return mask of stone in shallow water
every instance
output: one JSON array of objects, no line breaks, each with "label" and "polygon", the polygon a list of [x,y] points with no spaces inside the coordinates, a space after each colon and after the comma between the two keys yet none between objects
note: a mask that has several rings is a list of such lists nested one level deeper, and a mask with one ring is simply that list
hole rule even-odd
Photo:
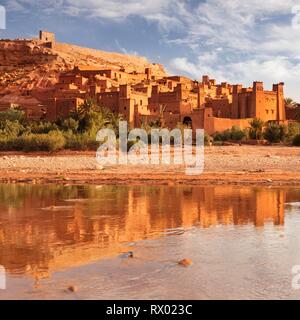
[{"label": "stone in shallow water", "polygon": [[76,286],[72,285],[71,284],[68,288],[68,291],[73,292],[77,292],[78,290],[78,288]]},{"label": "stone in shallow water", "polygon": [[178,264],[182,266],[187,267],[192,265],[192,260],[188,259],[184,259],[178,262]]}]

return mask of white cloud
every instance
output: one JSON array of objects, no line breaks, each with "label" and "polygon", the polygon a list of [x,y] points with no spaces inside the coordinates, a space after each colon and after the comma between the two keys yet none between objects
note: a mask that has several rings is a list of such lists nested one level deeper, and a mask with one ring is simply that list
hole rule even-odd
[{"label": "white cloud", "polygon": [[[197,78],[203,73],[208,73],[217,78],[235,82],[254,80],[263,80],[269,82],[286,81],[288,94],[300,99],[297,87],[300,83],[298,78],[300,59],[300,28],[293,27],[293,22],[300,20],[295,18],[298,12],[295,7],[299,6],[299,0],[250,0],[246,1],[236,0],[205,0],[194,3],[189,0],[44,0],[8,0],[11,10],[19,10],[30,7],[48,12],[52,7],[54,11],[74,16],[98,18],[102,20],[111,20],[115,22],[123,22],[130,18],[139,17],[149,22],[155,22],[160,27],[162,39],[171,45],[170,55],[175,54],[175,56],[167,68],[183,72]],[[176,57],[176,51],[176,47],[187,50],[185,56]],[[129,52],[124,47],[120,51]]]},{"label": "white cloud", "polygon": [[121,0],[7,0],[8,6],[11,1],[15,4],[8,7],[12,11],[23,8],[25,12],[31,7],[37,10],[40,10],[47,13],[60,9],[58,12],[73,16],[91,17],[117,21],[123,21],[131,16],[138,16],[150,21],[157,22],[160,27],[164,29],[176,28],[181,26],[180,20],[176,15],[176,6],[178,5],[178,1],[174,0],[129,0],[125,1]]},{"label": "white cloud", "polygon": [[140,54],[136,51],[129,50],[122,46],[117,39],[115,39],[115,43],[119,51],[127,55],[132,55],[137,56]]},{"label": "white cloud", "polygon": [[12,0],[5,4],[6,10],[11,11],[24,11],[25,8],[18,2],[16,0]]},{"label": "white cloud", "polygon": [[[254,0],[248,1],[230,0],[226,1],[220,0],[209,0],[199,4],[195,10],[191,11],[184,4],[180,9],[185,12],[185,32],[182,37],[170,40],[170,44],[187,47],[195,52],[184,57],[174,58],[170,63],[170,70],[177,72],[182,72],[195,78],[199,78],[203,74],[208,74],[221,81],[239,82],[251,84],[252,80],[263,80],[268,87],[274,82],[284,81],[286,85],[286,93],[296,99],[300,100],[300,81],[299,77],[300,71],[300,29],[292,26],[293,16],[292,11],[295,6],[299,5],[299,0],[289,0],[285,1],[273,0]],[[203,51],[205,54],[198,53]]]},{"label": "white cloud", "polygon": [[191,62],[190,63],[186,57],[179,57],[171,60],[170,67],[169,69],[175,71],[175,73],[179,72],[183,72],[191,76],[194,76],[195,78],[199,77],[200,73],[199,71],[200,71],[201,66],[197,65]]},{"label": "white cloud", "polygon": [[170,71],[177,74],[185,74],[199,80],[202,75],[207,74],[212,78],[216,78],[218,82],[225,81],[233,83],[241,83],[249,87],[253,81],[264,81],[266,88],[271,88],[272,83],[285,82],[286,88],[286,95],[291,96],[295,99],[300,100],[299,80],[300,68],[300,62],[296,64],[291,63],[286,57],[278,56],[271,59],[258,61],[254,59],[251,59],[238,62],[230,62],[226,64],[215,63],[219,60],[215,56],[209,63],[207,57],[201,57],[200,55],[195,63],[188,61],[188,59],[184,57],[172,59],[170,65]]}]

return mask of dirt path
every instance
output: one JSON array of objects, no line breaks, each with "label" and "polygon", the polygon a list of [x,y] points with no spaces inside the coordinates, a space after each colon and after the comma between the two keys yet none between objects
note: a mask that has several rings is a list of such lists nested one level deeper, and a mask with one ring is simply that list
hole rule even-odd
[{"label": "dirt path", "polygon": [[79,152],[63,151],[53,155],[45,153],[31,153],[27,154],[15,153],[0,153],[0,183],[13,183],[17,182],[30,183],[91,184],[166,184],[170,185],[177,184],[212,184],[275,185],[300,185],[300,148],[296,148],[276,146],[229,146],[227,147],[206,147],[205,152],[205,169],[203,174],[196,176],[185,175],[184,166],[145,165],[133,166],[106,166],[102,168],[97,164],[94,152]]}]

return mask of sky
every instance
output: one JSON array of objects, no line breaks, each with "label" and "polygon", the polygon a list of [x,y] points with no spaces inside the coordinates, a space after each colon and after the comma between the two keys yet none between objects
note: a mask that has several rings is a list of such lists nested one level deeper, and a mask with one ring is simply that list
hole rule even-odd
[{"label": "sky", "polygon": [[163,64],[168,73],[186,75],[193,79],[200,79],[204,73],[220,82],[241,83],[245,86],[251,86],[253,81],[264,81],[266,90],[271,89],[272,83],[285,82],[286,95],[300,102],[300,0],[194,0],[0,0],[0,4],[6,8],[6,30],[0,30],[0,38],[21,38],[36,37],[40,29],[55,32],[58,41],[104,50],[144,56],[150,61]]}]

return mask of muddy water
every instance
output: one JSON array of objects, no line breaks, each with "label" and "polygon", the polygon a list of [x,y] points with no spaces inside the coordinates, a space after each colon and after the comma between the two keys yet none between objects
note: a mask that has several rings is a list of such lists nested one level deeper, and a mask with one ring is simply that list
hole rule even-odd
[{"label": "muddy water", "polygon": [[[6,290],[0,290],[0,299],[206,299],[268,299],[300,298],[300,292],[292,287],[292,267],[300,264],[300,189],[256,188],[229,186],[212,187],[178,186],[173,187],[159,186],[54,186],[20,185],[0,185],[0,264],[6,269]],[[186,269],[176,263],[183,258],[191,259],[194,263]],[[72,285],[79,290],[73,294],[65,289]]]}]

